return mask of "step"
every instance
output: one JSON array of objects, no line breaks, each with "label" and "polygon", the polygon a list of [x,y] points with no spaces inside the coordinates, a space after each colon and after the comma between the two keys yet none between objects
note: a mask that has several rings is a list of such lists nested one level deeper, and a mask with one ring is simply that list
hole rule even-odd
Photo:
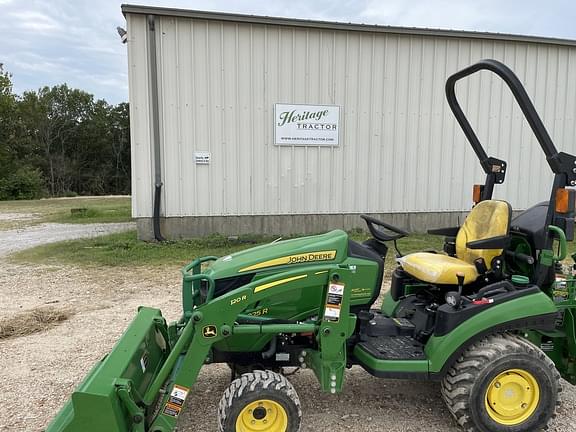
[{"label": "step", "polygon": [[424,349],[424,345],[410,336],[379,336],[375,337],[365,336],[363,341],[357,345],[372,356],[380,360],[425,360],[426,356]]}]

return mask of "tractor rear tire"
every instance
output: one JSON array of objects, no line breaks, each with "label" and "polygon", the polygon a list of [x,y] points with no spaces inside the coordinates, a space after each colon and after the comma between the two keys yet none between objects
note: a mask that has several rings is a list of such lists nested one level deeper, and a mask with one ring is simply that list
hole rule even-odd
[{"label": "tractor rear tire", "polygon": [[294,388],[288,380],[280,374],[267,370],[258,370],[242,375],[231,383],[220,400],[218,411],[218,432],[273,432],[277,431],[296,432],[300,430],[302,413],[299,398]]},{"label": "tractor rear tire", "polygon": [[442,383],[442,395],[450,411],[460,426],[468,432],[533,432],[545,429],[559,402],[558,394],[561,390],[560,376],[554,364],[540,349],[521,337],[509,334],[489,336],[467,349],[451,368]]}]

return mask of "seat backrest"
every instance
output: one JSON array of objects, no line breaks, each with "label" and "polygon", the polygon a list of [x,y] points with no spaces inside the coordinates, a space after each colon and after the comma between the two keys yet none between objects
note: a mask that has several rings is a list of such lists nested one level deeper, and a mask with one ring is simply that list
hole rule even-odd
[{"label": "seat backrest", "polygon": [[504,201],[494,200],[484,200],[475,205],[468,215],[464,223],[459,230],[456,239],[456,256],[460,259],[472,264],[479,258],[483,258],[487,267],[490,268],[492,260],[497,256],[502,255],[503,249],[470,249],[465,246],[468,242],[500,236],[508,235],[511,216],[511,208],[510,204]]}]

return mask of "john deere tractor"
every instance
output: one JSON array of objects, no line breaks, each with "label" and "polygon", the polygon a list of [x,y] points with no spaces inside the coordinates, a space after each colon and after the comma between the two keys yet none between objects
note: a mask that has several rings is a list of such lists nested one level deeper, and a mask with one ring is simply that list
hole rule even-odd
[{"label": "john deere tractor", "polygon": [[[443,251],[396,254],[398,265],[392,274],[390,290],[384,294],[382,308],[372,308],[380,294],[388,246],[408,233],[367,215],[362,216],[372,237],[360,245],[339,229],[322,235],[279,241],[222,257],[209,256],[196,259],[183,269],[182,301],[183,313],[179,321],[167,324],[159,310],[143,307],[110,354],[97,363],[48,428],[48,432],[173,432],[201,368],[208,363],[227,363],[232,370],[233,381],[225,391],[217,409],[219,432],[295,432],[300,430],[302,413],[297,393],[283,373],[286,367],[310,368],[315,374],[323,392],[337,393],[342,390],[347,369],[358,364],[375,377],[439,381],[443,398],[457,422],[467,431],[498,432],[532,432],[545,428],[559,403],[560,379],[576,384],[576,284],[566,263],[567,244],[574,236],[575,191],[566,187],[576,186],[576,156],[558,152],[518,78],[506,66],[494,60],[483,60],[449,77],[446,84],[447,101],[486,173],[485,184],[473,187],[474,206],[461,226],[428,231],[445,238]],[[507,162],[486,154],[455,96],[455,82],[480,70],[492,71],[507,83],[541,146],[554,177],[549,200],[535,205],[512,218],[510,203],[492,198],[494,187],[505,182]]]}]

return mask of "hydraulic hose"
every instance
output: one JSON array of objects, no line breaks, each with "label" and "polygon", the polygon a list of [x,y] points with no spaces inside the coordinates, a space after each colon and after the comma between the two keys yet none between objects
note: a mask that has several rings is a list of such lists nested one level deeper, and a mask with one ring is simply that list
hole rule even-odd
[{"label": "hydraulic hose", "polygon": [[273,337],[270,342],[269,348],[261,353],[263,359],[269,359],[276,354],[277,346],[277,337]]}]

